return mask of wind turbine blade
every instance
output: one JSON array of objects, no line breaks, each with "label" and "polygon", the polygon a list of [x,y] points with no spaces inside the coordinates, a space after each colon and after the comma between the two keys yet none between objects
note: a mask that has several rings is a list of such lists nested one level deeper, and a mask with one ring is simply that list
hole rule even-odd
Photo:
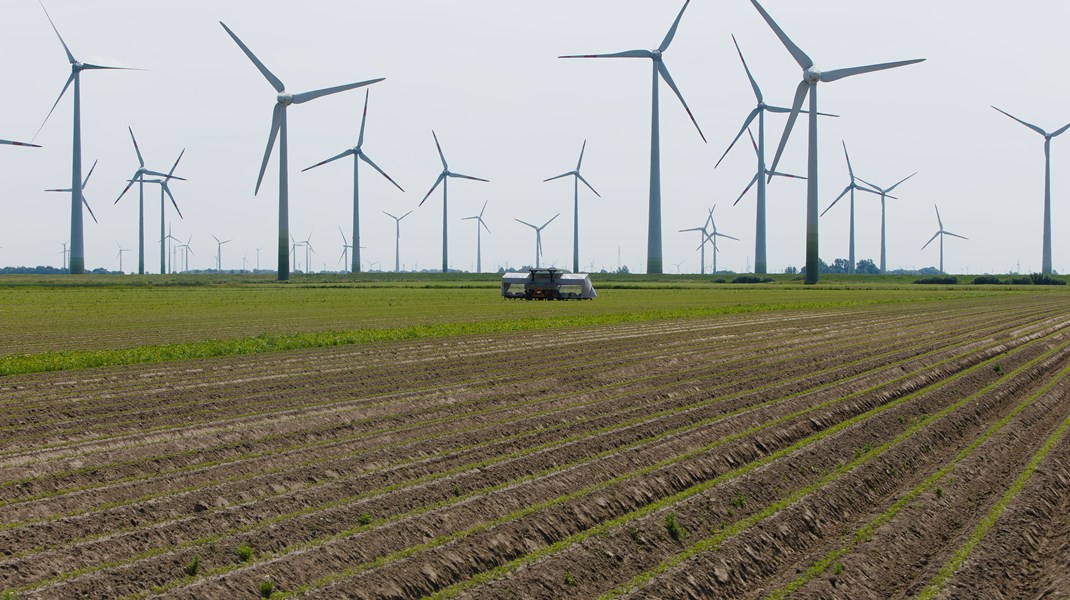
[{"label": "wind turbine blade", "polygon": [[472,176],[451,172],[448,175],[449,177],[460,178],[484,182],[489,182],[489,180],[484,179]]},{"label": "wind turbine blade", "polygon": [[383,213],[384,214],[396,220],[399,220],[398,217],[397,217],[386,211],[382,211]]},{"label": "wind turbine blade", "polygon": [[585,139],[581,147],[581,152],[577,164],[576,170],[577,174],[580,171],[585,150],[586,142],[587,140]]},{"label": "wind turbine blade", "polygon": [[172,179],[182,181],[186,181],[186,179],[181,177],[175,176],[168,176],[168,174],[163,173],[156,171],[149,170],[145,169],[146,170],[142,170],[142,173],[159,177],[167,179]]},{"label": "wind turbine blade", "polygon": [[664,61],[659,61],[657,64],[658,70],[662,77],[677,96],[699,133],[705,144],[706,139],[695,118],[671,76]]},{"label": "wind turbine blade", "polygon": [[895,68],[923,62],[926,59],[913,59],[911,60],[899,61],[856,67],[840,69],[822,72],[821,77],[821,82],[832,82],[844,78],[857,75]]},{"label": "wind turbine blade", "polygon": [[95,160],[88,173],[84,179],[81,187],[84,190],[94,170],[98,163],[98,160]]},{"label": "wind turbine blade", "polygon": [[140,171],[135,173],[132,179],[128,181],[127,185],[119,195],[116,200],[113,204],[117,204],[118,202],[132,186],[136,182],[140,180]]},{"label": "wind turbine blade", "polygon": [[732,39],[751,85],[757,101],[763,104],[763,95],[750,70],[744,58],[738,43],[733,33]]},{"label": "wind turbine blade", "polygon": [[775,171],[768,171],[770,178],[775,177],[780,177],[803,180],[807,179],[807,177]]},{"label": "wind turbine blade", "polygon": [[781,158],[794,125],[797,119],[804,101],[810,89],[810,84],[804,80],[798,86],[794,100],[791,114],[790,114],[783,134],[773,161],[769,170],[775,170]]},{"label": "wind turbine blade", "polygon": [[866,190],[860,186],[856,186],[856,189],[867,191],[871,191],[875,190],[879,194],[887,194],[887,190],[883,190],[879,187],[861,178],[856,179],[874,190]]},{"label": "wind turbine blade", "polygon": [[576,175],[577,173],[573,171],[549,178],[544,180],[544,182],[547,182],[566,177]]},{"label": "wind turbine blade", "polygon": [[4,140],[0,139],[0,144],[5,145],[21,146],[34,147],[40,148],[42,146],[36,144],[14,141]]},{"label": "wind turbine blade", "polygon": [[63,39],[42,2],[40,3],[45,14],[58,38],[62,45],[70,63],[72,65],[77,62],[66,43]]},{"label": "wind turbine blade", "polygon": [[[863,192],[870,193],[876,195],[881,195],[881,192],[876,190],[861,186],[857,185],[853,185],[854,189],[858,191]],[[899,199],[893,196],[885,196],[888,198],[895,199]],[[862,181],[860,178],[858,181]],[[870,183],[866,185],[871,185]]]},{"label": "wind turbine blade", "polygon": [[405,190],[394,180],[388,175],[360,150],[357,155],[359,159],[361,159],[378,172],[402,192]]},{"label": "wind turbine blade", "polygon": [[184,219],[180,209],[177,204],[177,203],[165,180],[164,182],[161,182],[161,187],[168,197],[172,203],[180,218]]},{"label": "wind turbine blade", "polygon": [[398,219],[399,221],[403,219],[409,215],[414,211],[411,210],[407,212],[399,218]]},{"label": "wind turbine blade", "polygon": [[115,67],[100,65],[85,63],[83,63],[82,68],[84,70],[125,70],[144,71],[144,69],[133,68],[127,67]]},{"label": "wind turbine blade", "polygon": [[571,58],[653,58],[653,54],[648,50],[631,50],[622,52],[603,54],[571,55],[567,55],[559,56],[558,58],[566,59]]},{"label": "wind turbine blade", "polygon": [[561,215],[558,213],[548,221],[542,226],[539,228],[540,230],[545,228],[546,227],[557,218]]},{"label": "wind turbine blade", "polygon": [[715,165],[715,169],[718,167],[743,134],[747,129],[752,121],[757,117],[761,110],[760,108],[754,108],[745,120],[743,125],[724,153],[722,155]]},{"label": "wind turbine blade", "polygon": [[184,180],[176,177],[175,178],[173,174],[182,158],[184,156],[185,148],[183,149],[170,170],[169,171],[166,177],[166,181],[173,178],[175,179]]},{"label": "wind turbine blade", "polygon": [[587,187],[594,193],[595,193],[597,197],[601,198],[601,196],[585,178],[577,173],[577,178]]},{"label": "wind turbine blade", "polygon": [[1012,119],[1025,126],[1029,128],[1043,136],[1046,136],[1047,134],[1044,130],[1037,126],[1020,119],[998,108],[999,107],[992,106],[992,108]]},{"label": "wind turbine blade", "polygon": [[679,13],[658,49],[661,52],[666,51],[669,47],[674,38],[685,11],[690,1],[691,0],[685,0],[684,4]]},{"label": "wind turbine blade", "polygon": [[754,136],[748,126],[747,131],[749,138],[752,143],[752,147],[758,156],[758,146]]},{"label": "wind turbine blade", "polygon": [[938,224],[941,231],[943,230],[942,220],[939,211],[938,206],[937,207],[934,203],[934,206],[938,220]]},{"label": "wind turbine blade", "polygon": [[285,109],[284,105],[277,103],[274,109],[270,134],[255,188],[254,195],[258,194],[259,189],[262,183],[274,144],[281,127],[282,113]]},{"label": "wind turbine blade", "polygon": [[853,169],[846,146],[845,141],[841,139],[841,143],[843,147],[848,168],[850,177],[853,183],[855,177],[853,171]]},{"label": "wind turbine blade", "polygon": [[1051,136],[1052,138],[1056,137],[1060,135],[1070,129],[1070,124],[1068,124],[1052,133]]},{"label": "wind turbine blade", "polygon": [[705,229],[703,228],[690,228],[688,229],[682,229],[677,231],[680,232],[684,232],[701,231],[705,231]]},{"label": "wind turbine blade", "polygon": [[918,173],[916,172],[899,181],[892,186],[884,190],[886,194],[890,194],[893,190],[901,184],[915,176]]},{"label": "wind turbine blade", "polygon": [[479,221],[479,222],[482,227],[488,231],[488,233],[491,233],[491,230],[489,228],[481,218]]},{"label": "wind turbine blade", "polygon": [[471,216],[467,217],[464,217],[460,220],[477,220],[480,218],[477,216]]},{"label": "wind turbine blade", "polygon": [[843,198],[852,188],[852,186],[848,185],[825,210],[821,212],[819,216],[824,216],[831,208],[837,204],[839,200]]},{"label": "wind turbine blade", "polygon": [[808,69],[814,65],[810,57],[795,44],[756,0],[750,0],[758,11],[802,69]]},{"label": "wind turbine blade", "polygon": [[485,211],[486,207],[490,200],[486,200],[479,214],[478,218],[482,219],[482,217]]},{"label": "wind turbine blade", "polygon": [[923,250],[942,233],[939,230],[937,233],[933,235],[933,236],[926,244],[922,246],[921,250]]},{"label": "wind turbine blade", "polygon": [[230,28],[220,21],[220,24],[269,82],[278,93],[283,93],[285,89],[284,85],[253,53],[238,37]]},{"label": "wind turbine blade", "polygon": [[94,223],[99,224],[99,222],[92,210],[83,194],[81,197],[83,204],[88,211],[94,221]]},{"label": "wind turbine blade", "polygon": [[438,186],[446,177],[446,172],[442,172],[439,176],[432,187],[429,191],[425,196],[418,206],[422,206],[422,205],[427,199],[435,190]]},{"label": "wind turbine blade", "polygon": [[221,243],[218,237],[217,237],[213,234],[211,234],[213,238],[218,242],[216,243]]},{"label": "wind turbine blade", "polygon": [[716,231],[712,233],[712,236],[716,236],[725,238],[730,239],[735,241],[739,241],[739,239],[725,234],[720,233]]},{"label": "wind turbine blade", "polygon": [[375,79],[352,83],[296,94],[293,97],[293,104],[300,104],[325,96],[374,84],[384,80],[386,78],[377,78]]},{"label": "wind turbine blade", "polygon": [[519,222],[534,229],[539,230],[537,229],[539,228],[532,224],[522,220],[518,219],[514,219],[514,220]]},{"label": "wind turbine blade", "polygon": [[363,143],[367,113],[370,93],[370,88],[366,92],[366,96],[362,115],[360,128],[358,137],[357,148],[361,148]]},{"label": "wind turbine blade", "polygon": [[968,240],[969,238],[956,234],[947,231],[943,231],[943,234],[947,235],[961,239]]},{"label": "wind turbine blade", "polygon": [[39,128],[32,139],[35,140],[49,119],[51,115],[69,87],[74,80],[75,76],[73,72],[67,80],[56,100]]},{"label": "wind turbine blade", "polygon": [[750,182],[736,200],[733,204],[733,206],[737,205],[742,199],[756,183],[759,175],[756,173],[753,177]]},{"label": "wind turbine blade", "polygon": [[448,171],[448,166],[442,150],[438,140],[437,135],[433,129],[432,131],[433,137],[437,148],[444,171]]},{"label": "wind turbine blade", "polygon": [[353,154],[355,153],[355,149],[348,149],[338,154],[304,169],[302,169],[302,173],[318,167]]},{"label": "wind turbine blade", "polygon": [[343,240],[344,244],[348,245],[348,241],[343,231],[339,225],[338,229]]}]

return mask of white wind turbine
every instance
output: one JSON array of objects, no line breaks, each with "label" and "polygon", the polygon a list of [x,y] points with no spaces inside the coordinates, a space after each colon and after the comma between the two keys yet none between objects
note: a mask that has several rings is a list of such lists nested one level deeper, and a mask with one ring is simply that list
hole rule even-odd
[{"label": "white wind turbine", "polygon": [[881,245],[880,268],[881,274],[886,273],[886,199],[889,198],[897,199],[889,194],[901,184],[915,176],[916,172],[899,181],[887,189],[882,188],[860,178],[857,179],[874,189],[880,195],[881,205]]},{"label": "white wind turbine", "polygon": [[142,179],[141,183],[159,185],[161,190],[160,197],[160,212],[161,240],[160,254],[161,258],[161,273],[165,273],[165,261],[164,263],[165,250],[164,241],[169,235],[165,236],[166,199],[169,198],[180,218],[184,218],[170,189],[168,183],[170,179],[175,179],[186,180],[174,176],[173,174],[184,154],[185,149],[183,149],[170,170],[167,175],[159,179],[148,180]]},{"label": "white wind turbine", "polygon": [[212,237],[216,240],[217,244],[217,272],[222,272],[221,265],[221,249],[223,245],[232,241],[232,239],[224,240],[226,241],[221,240],[212,233]]},{"label": "white wind turbine", "polygon": [[489,228],[482,219],[488,202],[486,200],[479,214],[475,216],[466,217],[461,220],[476,220],[477,242],[477,253],[476,272],[481,274],[481,230],[485,228],[490,233]]},{"label": "white wind turbine", "polygon": [[994,106],[994,109],[1043,136],[1045,140],[1044,148],[1045,160],[1045,183],[1042,252],[1042,274],[1051,275],[1053,271],[1052,266],[1051,200],[1051,140],[1070,129],[1070,123],[1052,133],[1048,133],[1044,129],[1020,119]]},{"label": "white wind turbine", "polygon": [[579,183],[582,182],[586,186],[597,196],[601,199],[601,196],[581,174],[580,171],[585,150],[586,140],[584,140],[575,170],[553,177],[543,180],[547,182],[567,177],[574,177],[574,225],[573,272],[579,273],[579,228],[578,203]]},{"label": "white wind turbine", "polygon": [[442,273],[448,272],[447,216],[447,190],[448,178],[452,177],[472,180],[484,182],[488,182],[489,180],[457,173],[450,171],[435,132],[432,131],[433,135],[443,168],[442,171],[432,187],[419,204],[420,207],[441,183],[443,190],[443,222],[442,245]]},{"label": "white wind turbine", "polygon": [[410,211],[399,217],[385,211],[383,211],[386,215],[395,220],[396,227],[395,248],[395,272],[400,272],[400,222],[414,211]]},{"label": "white wind turbine", "polygon": [[819,259],[818,164],[818,101],[817,96],[818,82],[830,83],[847,77],[918,63],[926,59],[917,59],[824,71],[817,69],[812,59],[791,40],[756,0],[750,0],[754,6],[803,70],[803,78],[797,89],[790,115],[770,170],[775,171],[808,93],[810,98],[808,120],[809,129],[807,207],[806,266],[805,284],[817,283],[819,275]]},{"label": "white wind turbine", "polygon": [[541,235],[542,230],[546,228],[550,223],[558,217],[561,213],[558,213],[548,221],[541,226],[537,226],[519,219],[513,219],[533,229],[536,234],[536,255],[535,268],[540,268],[540,263],[539,259],[542,254]]},{"label": "white wind turbine", "polygon": [[712,208],[708,217],[702,227],[698,227],[678,230],[681,232],[700,232],[700,245],[698,249],[701,251],[700,258],[700,274],[705,276],[705,252],[706,242],[709,237],[708,228],[712,219]]},{"label": "white wind turbine", "polygon": [[362,151],[370,90],[367,91],[358,137],[357,145],[321,162],[306,168],[302,172],[310,170],[347,156],[353,156],[353,256],[350,268],[353,273],[359,272],[361,268],[360,251],[359,204],[359,162],[362,160],[377,171],[401,191],[404,192],[403,188],[391,178]]},{"label": "white wind turbine", "polygon": [[293,104],[301,104],[325,96],[373,84],[385,79],[380,78],[295,94],[287,92],[284,85],[223,22],[221,25],[277,92],[277,101],[273,111],[272,126],[254,194],[258,193],[275,143],[276,137],[280,137],[279,148],[279,224],[278,247],[278,280],[289,280],[289,257],[287,242],[289,237],[288,216],[288,148],[287,107]]},{"label": "white wind turbine", "polygon": [[858,185],[853,169],[845,143],[846,142],[842,142],[850,178],[850,182],[835,200],[822,212],[820,216],[824,216],[841,199],[849,192],[850,194],[850,215],[849,238],[849,258],[848,273],[852,274],[856,273],[855,235],[855,190],[875,194],[880,193],[863,186]]},{"label": "white wind turbine", "polygon": [[38,135],[73,82],[73,147],[71,185],[71,221],[69,274],[85,274],[85,266],[82,205],[81,195],[76,191],[82,182],[81,133],[81,104],[80,75],[83,70],[137,70],[83,63],[75,58],[42,4],[42,9],[45,13],[65,52],[71,67],[71,73],[52,107],[38,131]]},{"label": "white wind turbine", "polygon": [[117,246],[118,248],[118,252],[117,257],[119,261],[119,272],[124,275],[123,264],[123,255],[125,252],[129,252],[132,250],[125,249],[116,241]]},{"label": "white wind turbine", "polygon": [[962,239],[967,240],[968,238],[945,230],[941,218],[938,207],[934,204],[938,221],[939,230],[934,235],[920,250],[924,250],[928,245],[938,237],[940,238],[940,264],[939,268],[941,273],[945,273],[944,268],[944,236],[950,236]]},{"label": "white wind turbine", "polygon": [[684,4],[659,47],[653,50],[633,50],[608,54],[566,55],[558,58],[644,58],[652,60],[652,105],[649,204],[647,273],[658,274],[663,273],[662,235],[661,226],[660,145],[659,107],[659,77],[665,81],[676,95],[691,119],[704,143],[706,139],[682,95],[672,78],[663,60],[663,56],[672,42],[684,13],[690,1],[685,0]]},{"label": "white wind turbine", "polygon": [[[84,195],[84,190],[96,166],[98,161],[94,161],[89,172],[86,176],[82,183],[81,188],[82,193],[81,198],[83,204],[93,219],[95,223],[99,223],[87,201]],[[47,189],[43,191],[49,192],[70,193],[72,189],[68,188],[57,188],[55,189]],[[66,248],[66,244],[64,244],[65,248],[64,252],[66,253],[70,252]]]},{"label": "white wind turbine", "polygon": [[349,250],[354,248],[353,244],[348,241],[345,235],[340,226],[338,228],[340,233],[343,240],[343,251],[340,257],[340,261],[344,265],[349,263],[348,258],[348,254]]},{"label": "white wind turbine", "polygon": [[719,251],[717,240],[718,237],[739,241],[738,238],[725,234],[719,232],[713,218],[713,213],[717,205],[714,205],[709,211],[708,223],[710,227],[710,231],[703,233],[703,245],[708,241],[712,244],[713,265],[712,266],[714,275],[718,272],[717,263],[717,255]]}]

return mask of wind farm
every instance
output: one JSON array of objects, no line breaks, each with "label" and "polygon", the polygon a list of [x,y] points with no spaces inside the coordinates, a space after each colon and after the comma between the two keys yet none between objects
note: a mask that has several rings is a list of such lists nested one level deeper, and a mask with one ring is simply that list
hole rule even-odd
[{"label": "wind farm", "polygon": [[[855,598],[1060,597],[1070,586],[1064,549],[1070,487],[1070,239],[1059,235],[1068,180],[1058,142],[1066,122],[1065,36],[1045,34],[1065,11],[1053,0],[1024,7],[978,3],[963,30],[961,6],[908,0],[896,4],[743,0],[729,3],[547,0],[541,3],[151,3],[24,1],[0,5],[5,95],[0,146],[0,598]],[[95,222],[76,235],[60,197]],[[55,88],[60,50],[72,68],[58,101]],[[80,78],[94,64],[132,71]],[[870,66],[823,70],[816,59]]]}]

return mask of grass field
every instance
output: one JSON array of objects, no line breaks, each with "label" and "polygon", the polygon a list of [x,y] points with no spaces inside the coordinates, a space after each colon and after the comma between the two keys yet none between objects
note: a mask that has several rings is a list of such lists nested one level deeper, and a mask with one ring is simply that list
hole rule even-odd
[{"label": "grass field", "polygon": [[117,287],[113,278],[0,280],[0,416],[0,598],[582,598],[1043,597],[1070,590],[1070,301],[1066,288],[919,286],[899,280],[839,280],[805,288],[790,280],[754,286],[712,285],[693,278],[606,278],[593,302],[510,302],[497,297],[495,276],[301,280],[282,286],[265,279],[136,280]]}]

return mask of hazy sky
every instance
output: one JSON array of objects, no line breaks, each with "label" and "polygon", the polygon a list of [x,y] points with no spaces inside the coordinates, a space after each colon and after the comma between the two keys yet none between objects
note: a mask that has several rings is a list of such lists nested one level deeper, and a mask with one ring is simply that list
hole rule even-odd
[{"label": "hazy sky", "polygon": [[[191,268],[214,267],[214,235],[235,240],[224,247],[223,268],[240,268],[243,255],[274,270],[277,221],[277,149],[258,197],[253,194],[276,94],[217,23],[224,20],[293,93],[384,76],[372,89],[364,151],[407,190],[402,194],[370,169],[362,168],[362,241],[365,259],[392,268],[394,222],[381,213],[413,210],[441,171],[430,130],[436,130],[452,169],[492,182],[450,181],[450,261],[453,268],[474,268],[475,224],[464,220],[488,201],[483,270],[532,262],[535,235],[513,218],[539,223],[563,213],[543,234],[544,263],[571,264],[572,184],[541,180],[573,168],[582,142],[588,140],[583,172],[603,197],[581,192],[581,266],[616,268],[618,257],[636,271],[646,259],[651,67],[648,60],[558,60],[557,55],[655,48],[683,3],[669,0],[381,1],[48,0],[47,7],[76,58],[88,62],[149,70],[82,73],[83,169],[101,160],[85,192],[101,223],[86,222],[86,266],[117,268],[116,243],[136,249],[136,193],[112,204],[138,164],[125,127],[133,126],[149,167],[166,171],[183,147],[188,149],[177,173],[190,179],[172,186],[186,219],[167,211],[177,237],[193,236]],[[793,39],[824,69],[922,57],[927,63],[821,85],[821,109],[843,116],[821,122],[821,209],[849,182],[839,141],[846,139],[858,175],[885,186],[919,170],[888,205],[889,269],[937,265],[938,246],[918,250],[937,229],[933,205],[938,202],[947,229],[971,239],[946,242],[947,271],[1039,271],[1043,183],[1043,138],[990,109],[991,103],[1051,131],[1070,122],[1070,86],[1065,79],[1070,3],[1060,0],[1021,2],[879,2],[767,0],[764,5]],[[665,272],[698,271],[697,235],[675,231],[700,225],[714,203],[719,230],[743,240],[722,242],[719,266],[741,271],[754,261],[754,191],[735,208],[731,204],[755,172],[754,154],[741,143],[716,171],[712,167],[755,103],[729,35],[735,33],[769,103],[788,104],[801,75],[797,65],[747,0],[693,1],[665,61],[710,142],[704,145],[666,85],[660,89]],[[291,232],[300,239],[312,234],[315,268],[341,269],[339,224],[350,235],[352,164],[348,159],[302,174],[300,169],[355,145],[364,93],[360,89],[289,108]],[[31,149],[0,146],[0,265],[60,265],[60,246],[69,236],[69,196],[41,191],[70,184],[72,98],[69,91]],[[4,0],[0,5],[0,79],[3,91],[0,139],[31,139],[69,74],[67,59],[36,0]],[[769,270],[804,264],[805,183],[778,179],[769,189]],[[441,196],[438,192],[402,223],[402,265],[436,269],[440,262]],[[1054,268],[1070,272],[1070,187],[1070,135],[1053,142]],[[858,257],[879,259],[880,202],[866,195],[857,201]],[[821,257],[828,261],[847,255],[848,207],[844,201],[821,220]],[[146,187],[147,266],[158,268],[159,192]],[[806,129],[796,127],[781,169],[805,175]],[[785,121],[773,115],[766,135],[774,149]]]}]

